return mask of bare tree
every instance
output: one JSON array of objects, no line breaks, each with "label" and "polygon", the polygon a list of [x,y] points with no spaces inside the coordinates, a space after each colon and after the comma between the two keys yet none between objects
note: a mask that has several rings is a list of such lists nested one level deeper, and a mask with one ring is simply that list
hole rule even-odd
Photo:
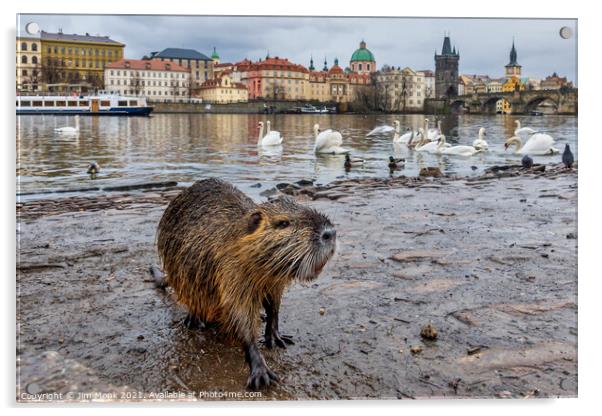
[{"label": "bare tree", "polygon": [[134,72],[132,71],[133,75],[130,79],[131,87],[134,92],[135,95],[139,95],[142,90],[143,90],[142,83],[142,79],[141,79],[139,71]]},{"label": "bare tree", "polygon": [[65,80],[65,73],[64,69],[58,60],[58,59],[49,58],[44,62],[42,62],[42,81],[48,84],[54,84],[66,81]]}]

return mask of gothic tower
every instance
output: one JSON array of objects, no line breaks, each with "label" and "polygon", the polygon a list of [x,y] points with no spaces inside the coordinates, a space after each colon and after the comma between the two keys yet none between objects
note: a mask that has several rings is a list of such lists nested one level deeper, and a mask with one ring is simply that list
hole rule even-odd
[{"label": "gothic tower", "polygon": [[515,77],[520,78],[521,74],[521,69],[522,67],[518,64],[517,59],[517,53],[515,47],[514,41],[513,39],[512,47],[510,53],[510,59],[509,63],[505,67],[505,77],[509,79],[510,78]]},{"label": "gothic tower", "polygon": [[453,51],[451,44],[450,37],[445,34],[442,50],[439,56],[435,51],[435,95],[437,98],[448,97],[457,95],[458,73],[460,55],[454,46]]}]

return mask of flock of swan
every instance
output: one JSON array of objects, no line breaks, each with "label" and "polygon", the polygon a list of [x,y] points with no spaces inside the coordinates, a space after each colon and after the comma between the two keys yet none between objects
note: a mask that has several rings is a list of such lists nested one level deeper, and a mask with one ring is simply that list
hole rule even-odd
[{"label": "flock of swan", "polygon": [[[387,135],[393,132],[393,144],[402,145],[417,152],[464,157],[469,157],[489,150],[489,145],[485,139],[487,134],[485,128],[481,127],[476,138],[471,145],[454,145],[447,143],[446,138],[441,129],[441,121],[437,122],[437,127],[429,127],[429,120],[425,119],[423,125],[417,129],[409,127],[402,135],[400,122],[396,119],[392,126],[385,125],[377,127],[368,133],[367,137]],[[514,145],[514,153],[524,155],[553,155],[561,152],[554,147],[555,139],[548,134],[540,132],[530,127],[521,127],[520,121],[516,120],[516,128],[513,136],[505,140],[504,151]],[[340,132],[330,129],[322,131],[319,124],[315,124],[313,130],[315,139],[314,152],[318,154],[343,154],[350,153],[350,149],[343,147],[343,137]],[[267,134],[263,134],[264,122],[258,122],[259,134],[257,145],[261,147],[279,146],[284,142],[280,133],[271,129],[269,120],[267,122]]]}]

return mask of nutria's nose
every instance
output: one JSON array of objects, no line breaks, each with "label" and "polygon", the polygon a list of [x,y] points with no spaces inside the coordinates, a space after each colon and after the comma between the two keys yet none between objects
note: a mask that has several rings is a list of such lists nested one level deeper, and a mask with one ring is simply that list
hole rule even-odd
[{"label": "nutria's nose", "polygon": [[333,228],[326,228],[326,229],[322,231],[321,238],[322,242],[327,242],[334,241],[336,237],[336,230]]}]

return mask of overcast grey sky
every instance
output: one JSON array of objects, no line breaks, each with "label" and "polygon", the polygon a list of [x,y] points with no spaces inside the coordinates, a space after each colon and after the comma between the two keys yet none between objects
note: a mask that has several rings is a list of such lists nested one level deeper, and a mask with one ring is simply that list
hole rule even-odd
[{"label": "overcast grey sky", "polygon": [[487,74],[494,77],[503,76],[504,65],[508,63],[511,44],[515,38],[519,62],[523,67],[524,76],[542,78],[554,72],[576,81],[577,40],[575,35],[567,40],[560,38],[559,29],[566,25],[577,32],[577,20],[396,18],[330,18],[308,17],[233,17],[179,16],[69,15],[21,15],[18,24],[20,33],[24,33],[25,24],[33,20],[44,30],[55,33],[61,27],[64,33],[85,33],[107,35],[116,40],[126,44],[125,56],[134,59],[167,47],[192,48],[209,55],[215,45],[223,62],[235,62],[245,58],[254,60],[265,57],[268,50],[271,56],[286,57],[295,62],[308,66],[312,54],[317,67],[322,67],[325,56],[330,67],[337,56],[342,67],[347,66],[351,55],[363,38],[367,43],[367,47],[374,53],[379,69],[383,64],[420,69],[434,69],[433,51],[441,49],[444,31],[450,32],[452,43],[460,52],[460,74]]}]

